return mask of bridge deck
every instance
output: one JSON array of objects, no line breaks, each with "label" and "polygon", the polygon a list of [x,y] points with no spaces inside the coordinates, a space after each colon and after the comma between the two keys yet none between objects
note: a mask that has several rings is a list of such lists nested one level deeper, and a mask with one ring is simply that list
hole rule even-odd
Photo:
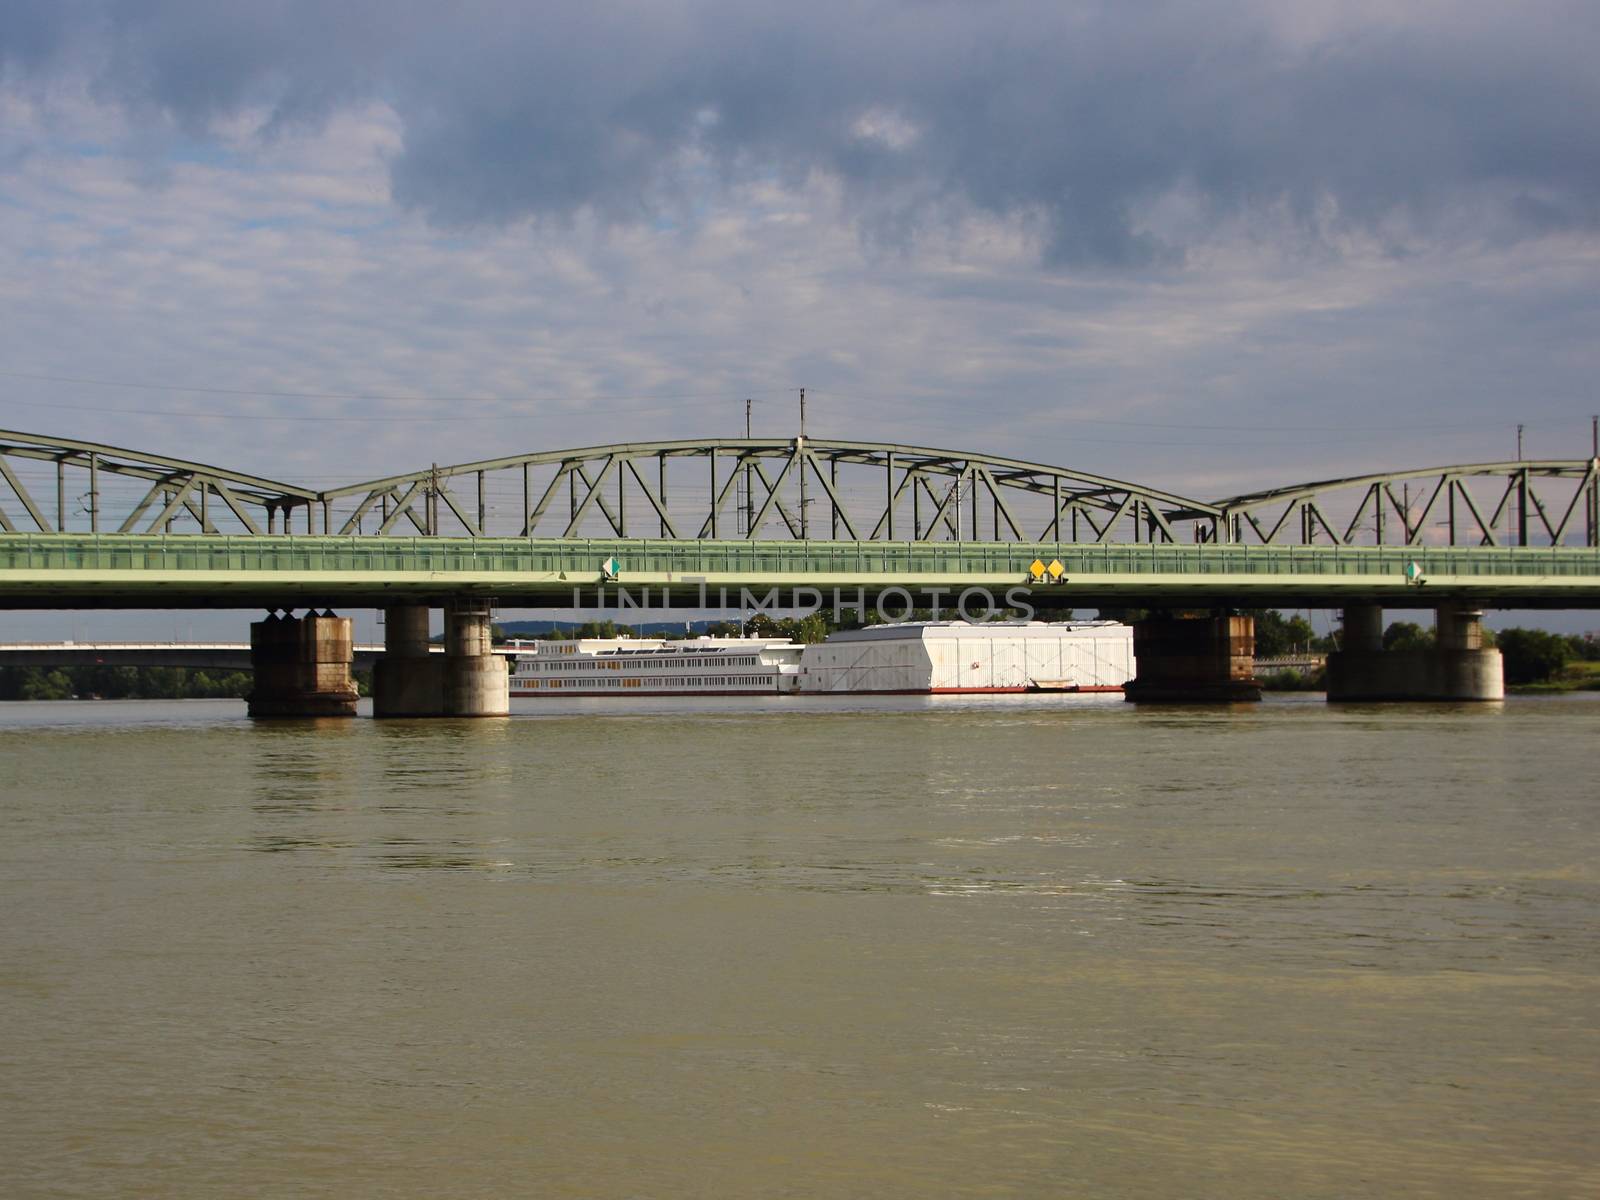
[{"label": "bridge deck", "polygon": [[[1335,606],[1354,602],[1425,608],[1446,600],[1495,607],[1600,607],[1600,547],[1323,546],[1319,545],[986,543],[325,537],[279,536],[0,534],[0,608],[135,607],[237,607],[435,603],[466,595],[492,596],[504,604],[557,606],[572,603],[575,588],[592,604],[596,585],[627,588],[636,602],[645,587],[658,605],[666,590],[678,604],[696,601],[702,580],[713,603],[720,589],[764,591],[771,588],[864,589],[868,595],[896,586],[910,589],[987,587],[998,595],[1022,586],[1035,604],[1296,605]],[[1061,584],[1029,584],[1033,560],[1059,560],[1065,569]],[[612,558],[620,565],[616,581],[604,581],[601,565]],[[1423,583],[1408,582],[1407,567],[1420,566]]]}]

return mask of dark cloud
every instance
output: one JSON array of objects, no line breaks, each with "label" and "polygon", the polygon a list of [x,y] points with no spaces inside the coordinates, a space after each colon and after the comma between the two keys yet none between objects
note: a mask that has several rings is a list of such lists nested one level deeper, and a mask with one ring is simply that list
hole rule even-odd
[{"label": "dark cloud", "polygon": [[[395,198],[443,225],[495,224],[593,211],[608,221],[690,221],[715,188],[765,180],[789,187],[819,172],[839,180],[862,227],[891,240],[974,211],[1025,220],[1052,264],[1135,265],[1174,258],[1222,226],[1307,232],[1367,231],[1403,243],[1449,237],[1508,239],[1600,224],[1599,9],[1588,3],[1450,5],[1436,20],[1362,25],[1327,17],[1324,6],[915,2],[874,4],[721,2],[554,5],[297,0],[10,3],[0,10],[0,71],[40,81],[81,70],[104,98],[161,113],[192,132],[246,106],[268,106],[276,122],[315,121],[346,102],[382,99],[401,117],[405,141],[391,168]],[[1323,21],[1315,36],[1294,32],[1299,17]]]}]

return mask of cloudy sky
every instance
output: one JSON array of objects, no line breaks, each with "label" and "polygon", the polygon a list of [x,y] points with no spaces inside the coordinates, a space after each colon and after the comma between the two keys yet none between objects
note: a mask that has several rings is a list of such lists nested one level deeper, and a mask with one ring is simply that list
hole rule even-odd
[{"label": "cloudy sky", "polygon": [[1600,399],[1600,8],[1591,3],[1079,3],[996,0],[782,4],[748,0],[571,4],[330,0],[7,0],[0,26],[0,425],[174,453],[296,481],[335,482],[502,453],[631,439],[739,434],[748,395],[759,432],[793,432],[797,388],[808,387],[812,433],[989,451],[1100,471],[1204,497],[1341,472],[1510,457],[1521,421],[1530,456],[1583,457]]}]

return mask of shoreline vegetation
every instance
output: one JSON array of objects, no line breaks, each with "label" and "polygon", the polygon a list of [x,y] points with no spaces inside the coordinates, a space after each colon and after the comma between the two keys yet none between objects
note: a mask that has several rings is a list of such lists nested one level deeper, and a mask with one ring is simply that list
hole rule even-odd
[{"label": "shoreline vegetation", "polygon": [[[1523,695],[1558,694],[1587,691],[1600,691],[1600,662],[1581,662],[1567,666],[1555,677],[1541,682],[1521,683],[1506,683],[1506,694]],[[1321,692],[1326,690],[1324,672],[1318,671],[1302,673],[1289,670],[1260,676],[1262,691],[1283,692]]]},{"label": "shoreline vegetation", "polygon": [[[146,699],[246,699],[254,686],[253,672],[246,670],[229,671],[188,668],[89,665],[68,667],[0,667],[0,701],[109,700]],[[370,672],[353,672],[360,696],[369,694]]]}]

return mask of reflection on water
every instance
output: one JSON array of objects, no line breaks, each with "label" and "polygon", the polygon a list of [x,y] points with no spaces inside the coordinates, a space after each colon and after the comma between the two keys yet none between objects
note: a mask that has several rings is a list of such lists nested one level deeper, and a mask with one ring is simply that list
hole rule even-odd
[{"label": "reflection on water", "polygon": [[1515,699],[1501,706],[1340,707],[1297,696],[1235,711],[1133,708],[1112,697],[541,703],[504,720],[249,722],[234,703],[0,705],[0,1195],[1113,1196],[1581,1195],[1600,1191],[1590,1116],[1600,1096],[1600,816],[1587,783],[1600,701]]}]

